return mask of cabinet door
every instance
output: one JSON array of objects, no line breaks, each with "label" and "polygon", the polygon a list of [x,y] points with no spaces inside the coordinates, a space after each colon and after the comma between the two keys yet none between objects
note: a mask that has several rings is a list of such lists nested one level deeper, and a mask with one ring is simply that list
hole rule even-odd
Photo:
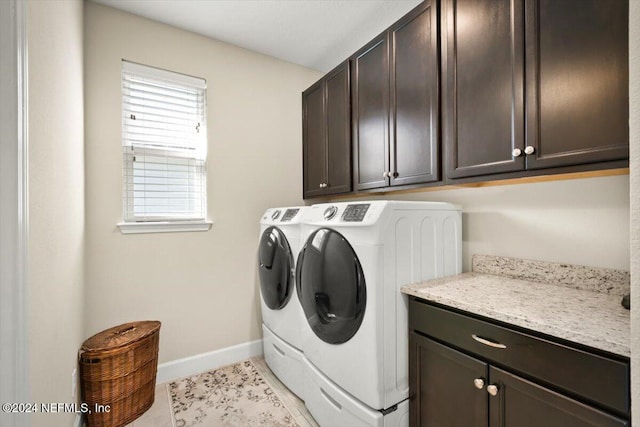
[{"label": "cabinet door", "polygon": [[488,427],[488,395],[484,388],[478,390],[474,383],[475,379],[487,380],[487,367],[485,363],[410,331],[409,343],[410,347],[409,375],[410,381],[410,427]]},{"label": "cabinet door", "polygon": [[388,153],[389,127],[389,56],[387,39],[385,34],[375,39],[354,55],[351,63],[352,69],[352,118],[354,153],[354,190],[361,190],[388,186],[389,180],[385,174],[389,169]]},{"label": "cabinet door", "polygon": [[325,181],[326,173],[325,126],[324,105],[324,88],[323,81],[320,81],[303,93],[303,198],[321,195],[324,189],[322,185]]},{"label": "cabinet door", "polygon": [[629,426],[628,422],[612,416],[603,412],[516,376],[500,369],[490,366],[489,371],[490,383],[498,386],[498,395],[489,397],[490,427],[509,427],[513,426],[524,427],[585,427],[589,426],[598,427],[616,427]]},{"label": "cabinet door", "polygon": [[527,116],[527,144],[535,148],[534,155],[527,155],[527,168],[532,169],[588,163],[628,158],[628,106],[628,1],[622,0],[526,0]]},{"label": "cabinet door", "polygon": [[346,61],[326,76],[326,113],[327,123],[326,127],[327,137],[327,181],[326,194],[342,193],[351,191],[351,140],[350,117],[349,68],[349,63]]},{"label": "cabinet door", "polygon": [[390,159],[391,185],[414,184],[439,180],[439,155],[438,56],[438,20],[435,2],[426,1],[397,23],[390,31],[391,68],[391,142]]},{"label": "cabinet door", "polygon": [[511,154],[515,148],[523,149],[524,135],[523,91],[524,43],[523,9],[522,0],[444,0],[442,13],[443,117],[446,157],[446,178],[457,178],[523,170],[524,166],[523,156],[515,157]]}]

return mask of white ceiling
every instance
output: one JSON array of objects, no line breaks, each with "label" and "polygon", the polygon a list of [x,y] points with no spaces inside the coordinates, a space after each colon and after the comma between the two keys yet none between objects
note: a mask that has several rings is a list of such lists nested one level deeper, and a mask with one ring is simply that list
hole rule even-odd
[{"label": "white ceiling", "polygon": [[324,72],[333,68],[419,3],[422,0],[91,0],[96,2],[232,44]]}]

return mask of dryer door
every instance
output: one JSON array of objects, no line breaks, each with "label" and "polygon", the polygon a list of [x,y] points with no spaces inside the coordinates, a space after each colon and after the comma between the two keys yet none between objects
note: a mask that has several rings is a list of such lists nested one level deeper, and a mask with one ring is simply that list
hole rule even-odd
[{"label": "dryer door", "polygon": [[286,238],[280,229],[273,227],[268,227],[263,233],[260,240],[258,255],[259,275],[262,298],[267,306],[273,310],[281,309],[287,304],[293,292],[293,258],[290,247]]},{"label": "dryer door", "polygon": [[309,324],[316,335],[325,342],[333,344],[344,343],[354,336],[361,324],[364,316],[366,304],[366,286],[363,270],[354,249],[341,234],[331,229],[321,228],[310,235],[299,256],[296,274],[298,296]]}]

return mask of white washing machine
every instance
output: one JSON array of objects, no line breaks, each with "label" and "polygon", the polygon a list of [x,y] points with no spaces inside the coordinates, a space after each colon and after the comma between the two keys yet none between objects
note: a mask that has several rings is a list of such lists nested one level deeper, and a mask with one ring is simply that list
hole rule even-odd
[{"label": "white washing machine", "polygon": [[260,239],[258,251],[258,268],[261,300],[264,359],[274,373],[291,391],[302,399],[304,390],[303,381],[303,361],[301,349],[301,328],[304,322],[304,316],[297,295],[295,284],[295,264],[301,245],[301,220],[303,213],[308,207],[269,208],[260,219]]},{"label": "white washing machine", "polygon": [[303,334],[302,348],[305,359],[305,405],[322,426],[408,426],[408,298],[398,290],[402,285],[461,273],[461,209],[448,203],[382,201],[314,204],[306,213],[302,231],[303,245],[297,264],[297,290],[310,333]]}]

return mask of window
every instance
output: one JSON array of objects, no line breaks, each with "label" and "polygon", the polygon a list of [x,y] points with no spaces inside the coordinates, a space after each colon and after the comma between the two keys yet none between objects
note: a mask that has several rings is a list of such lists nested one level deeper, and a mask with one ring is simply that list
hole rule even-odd
[{"label": "window", "polygon": [[207,143],[206,120],[206,80],[129,62],[122,61],[122,114],[123,174],[123,223],[119,224],[123,233],[132,223],[148,223],[142,229],[156,231],[184,231],[175,229],[160,230],[147,225],[206,222],[206,163]]}]

